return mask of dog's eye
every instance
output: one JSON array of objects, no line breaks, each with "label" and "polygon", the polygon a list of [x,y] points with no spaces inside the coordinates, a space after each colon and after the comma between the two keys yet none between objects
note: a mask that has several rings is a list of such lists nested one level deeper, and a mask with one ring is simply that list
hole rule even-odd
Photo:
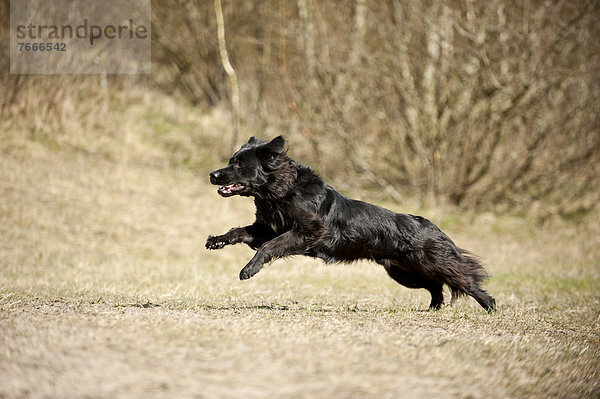
[{"label": "dog's eye", "polygon": [[235,163],[235,167],[238,168],[243,168],[245,166],[243,161],[239,160],[238,159]]}]

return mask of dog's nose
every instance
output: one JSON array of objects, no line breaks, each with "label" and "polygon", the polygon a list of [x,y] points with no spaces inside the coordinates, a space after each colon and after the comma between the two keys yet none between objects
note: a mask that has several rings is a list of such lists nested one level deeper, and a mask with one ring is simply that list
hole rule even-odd
[{"label": "dog's nose", "polygon": [[210,182],[213,184],[216,184],[217,179],[220,177],[221,173],[222,172],[216,171],[214,171],[209,174],[210,178]]}]

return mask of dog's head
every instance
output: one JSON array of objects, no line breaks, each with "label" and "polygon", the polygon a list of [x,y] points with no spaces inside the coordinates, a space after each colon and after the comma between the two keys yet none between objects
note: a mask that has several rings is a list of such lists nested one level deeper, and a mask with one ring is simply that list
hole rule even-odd
[{"label": "dog's head", "polygon": [[285,140],[281,135],[270,141],[252,137],[238,151],[234,153],[226,167],[214,171],[209,174],[211,184],[220,186],[217,192],[224,197],[229,197],[234,195],[249,196],[260,196],[269,191],[269,186],[275,183],[273,176],[287,158],[285,152]]}]

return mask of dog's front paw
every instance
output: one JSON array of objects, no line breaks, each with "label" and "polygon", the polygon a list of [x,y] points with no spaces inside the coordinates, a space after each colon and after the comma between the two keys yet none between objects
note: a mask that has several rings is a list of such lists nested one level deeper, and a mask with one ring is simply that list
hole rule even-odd
[{"label": "dog's front paw", "polygon": [[226,245],[229,244],[221,237],[223,236],[209,236],[206,242],[205,247],[210,250],[221,249]]},{"label": "dog's front paw", "polygon": [[240,280],[245,280],[250,278],[259,272],[262,267],[262,265],[249,263],[249,264],[244,267],[240,272],[239,276]]}]

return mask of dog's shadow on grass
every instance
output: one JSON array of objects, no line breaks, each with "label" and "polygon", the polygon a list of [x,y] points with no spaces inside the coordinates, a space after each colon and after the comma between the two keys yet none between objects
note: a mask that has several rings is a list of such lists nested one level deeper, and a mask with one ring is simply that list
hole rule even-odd
[{"label": "dog's shadow on grass", "polygon": [[147,301],[145,302],[121,303],[113,305],[116,308],[135,308],[150,309],[159,308],[175,310],[184,310],[231,313],[264,311],[265,312],[300,313],[329,314],[347,314],[351,313],[372,314],[432,314],[443,312],[444,308],[436,311],[427,308],[415,306],[413,307],[403,307],[401,306],[393,308],[386,307],[362,306],[356,304],[338,305],[316,304],[303,304],[299,303],[289,304],[270,303],[254,304],[203,304],[155,303]]},{"label": "dog's shadow on grass", "polygon": [[113,306],[116,308],[129,308],[127,307],[136,308],[154,308],[161,307],[161,305],[159,304],[153,303],[149,301],[145,301],[147,302],[123,303],[119,303]]},{"label": "dog's shadow on grass", "polygon": [[384,308],[370,307],[362,307],[354,304],[337,306],[331,305],[313,304],[309,305],[297,304],[290,305],[280,304],[274,304],[238,305],[233,304],[229,305],[202,305],[198,308],[209,311],[240,312],[238,311],[264,311],[283,312],[298,313],[302,312],[307,313],[320,313],[329,314],[352,313],[362,313],[364,314],[371,313],[431,313],[432,311],[428,309],[413,307]]}]

